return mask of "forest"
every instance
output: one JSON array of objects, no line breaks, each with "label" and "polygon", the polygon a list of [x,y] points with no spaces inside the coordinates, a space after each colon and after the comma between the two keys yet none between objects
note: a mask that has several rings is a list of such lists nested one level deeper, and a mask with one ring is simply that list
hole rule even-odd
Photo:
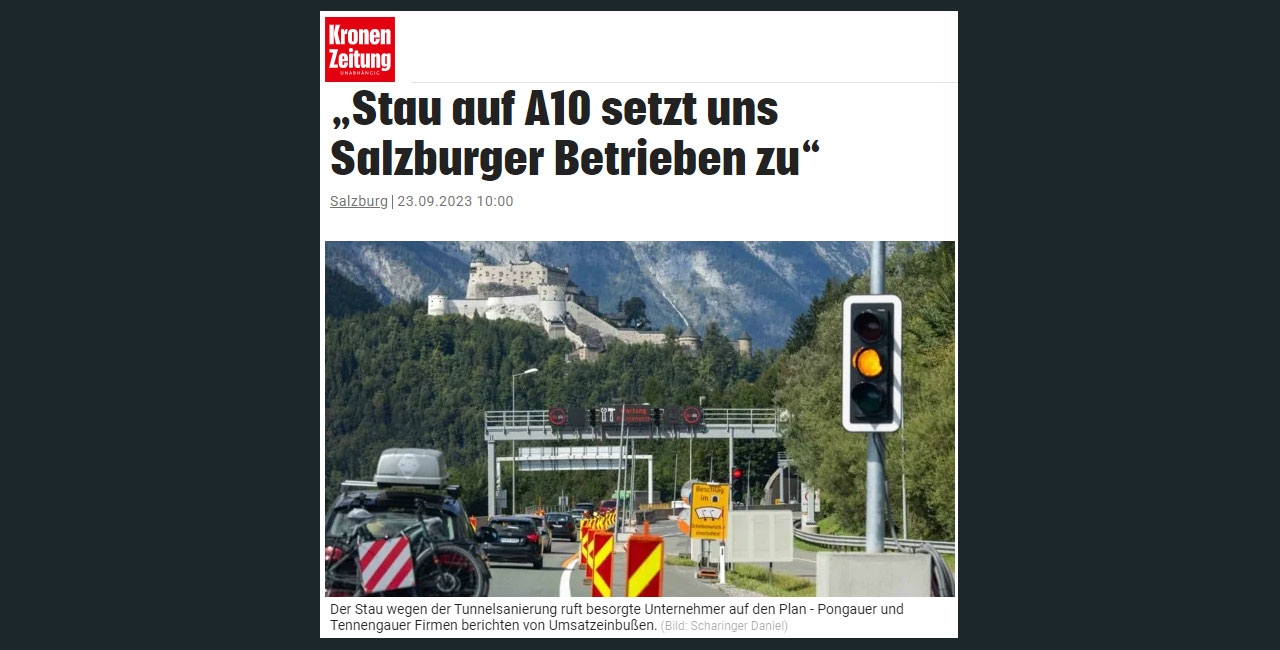
[{"label": "forest", "polygon": [[[823,516],[835,514],[844,530],[861,533],[865,515],[866,434],[846,433],[840,425],[842,300],[847,294],[868,292],[867,276],[828,280],[824,290],[793,323],[786,346],[742,356],[716,322],[706,325],[700,351],[693,356],[678,346],[670,329],[665,344],[613,345],[592,362],[564,361],[573,348],[569,340],[549,340],[542,329],[526,323],[451,315],[428,317],[423,302],[413,301],[383,305],[361,287],[330,271],[326,279],[325,392],[326,504],[331,502],[342,479],[370,479],[381,450],[391,447],[425,447],[443,450],[470,513],[485,514],[487,502],[483,423],[485,411],[512,409],[512,376],[534,367],[539,372],[515,378],[515,410],[622,403],[664,405],[702,404],[705,408],[780,408],[786,413],[785,435],[779,440],[744,440],[734,443],[735,465],[748,471],[754,499],[776,467],[778,451],[787,451],[794,471],[822,490]],[[890,513],[901,532],[901,474],[905,467],[910,537],[952,541],[955,528],[955,244],[946,242],[935,245],[897,243],[885,263],[885,292],[898,295],[903,301],[904,421],[902,432],[884,435]],[[654,488],[668,501],[688,478],[725,478],[728,456],[727,442],[721,440],[636,442],[636,453],[654,455]],[[561,495],[573,502],[600,500],[615,491],[615,471],[565,471],[518,473],[516,494],[518,509],[541,505],[552,510]],[[510,482],[509,466],[503,471],[504,485]],[[643,472],[635,482],[642,490]]]}]

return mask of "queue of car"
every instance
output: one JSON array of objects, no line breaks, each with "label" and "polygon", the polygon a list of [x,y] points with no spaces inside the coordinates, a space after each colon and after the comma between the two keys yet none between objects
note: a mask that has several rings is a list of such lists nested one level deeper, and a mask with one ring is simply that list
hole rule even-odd
[{"label": "queue of car", "polygon": [[[450,542],[466,548],[478,557],[488,570],[490,563],[528,563],[535,569],[542,569],[544,555],[552,552],[555,538],[578,543],[580,522],[586,517],[597,516],[616,509],[616,500],[603,500],[597,505],[587,502],[579,503],[568,512],[556,512],[543,515],[504,515],[492,517],[482,526],[474,527],[461,499],[458,485],[444,485],[448,477],[440,451],[416,449],[389,449],[383,452],[384,459],[390,455],[397,460],[388,466],[381,461],[374,481],[345,481],[326,518],[326,565],[336,564],[341,553],[336,543],[362,523],[377,537],[391,537],[418,523],[417,503],[423,501],[426,516],[439,518],[443,523],[440,533]],[[344,588],[337,588],[326,572],[326,596],[353,596]],[[341,566],[355,572],[355,562],[344,562]],[[354,521],[347,516],[355,509],[361,516]]]}]

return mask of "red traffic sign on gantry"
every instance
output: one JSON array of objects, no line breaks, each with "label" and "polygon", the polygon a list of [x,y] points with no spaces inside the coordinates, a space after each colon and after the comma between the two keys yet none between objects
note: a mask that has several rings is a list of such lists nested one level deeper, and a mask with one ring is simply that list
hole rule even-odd
[{"label": "red traffic sign on gantry", "polygon": [[548,421],[553,426],[563,426],[567,420],[567,414],[564,408],[554,407],[548,411]]},{"label": "red traffic sign on gantry", "polygon": [[691,426],[700,424],[702,421],[702,411],[700,407],[694,406],[688,406],[683,411],[682,417],[685,423],[686,424]]}]

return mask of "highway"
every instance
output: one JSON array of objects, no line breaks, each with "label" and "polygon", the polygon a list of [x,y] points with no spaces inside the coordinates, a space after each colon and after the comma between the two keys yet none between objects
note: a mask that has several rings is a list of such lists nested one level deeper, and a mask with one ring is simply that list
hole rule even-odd
[{"label": "highway", "polygon": [[[555,540],[552,553],[544,555],[543,569],[537,571],[527,564],[491,563],[492,578],[489,595],[493,597],[590,597],[590,587],[583,584],[585,572],[577,563],[578,543],[565,540]],[[666,565],[663,569],[663,596],[682,597],[723,597],[730,596],[708,581],[701,581],[695,577],[695,568]],[[688,551],[688,538],[680,533],[675,521],[662,521],[651,525],[650,534],[665,536],[664,553],[673,555]],[[612,587],[614,597],[625,597],[625,544],[617,544],[615,548]]]}]

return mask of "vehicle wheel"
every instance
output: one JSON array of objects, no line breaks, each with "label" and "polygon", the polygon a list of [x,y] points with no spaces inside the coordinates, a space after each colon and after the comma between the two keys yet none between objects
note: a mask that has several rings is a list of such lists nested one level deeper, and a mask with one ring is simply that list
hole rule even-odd
[{"label": "vehicle wheel", "polygon": [[489,585],[488,573],[482,563],[471,553],[464,548],[448,544],[436,546],[434,553],[429,549],[421,553],[415,561],[415,573],[418,595],[428,597],[487,597]]},{"label": "vehicle wheel", "polygon": [[542,557],[533,562],[533,568],[536,570],[541,570],[543,567],[543,562]]}]

